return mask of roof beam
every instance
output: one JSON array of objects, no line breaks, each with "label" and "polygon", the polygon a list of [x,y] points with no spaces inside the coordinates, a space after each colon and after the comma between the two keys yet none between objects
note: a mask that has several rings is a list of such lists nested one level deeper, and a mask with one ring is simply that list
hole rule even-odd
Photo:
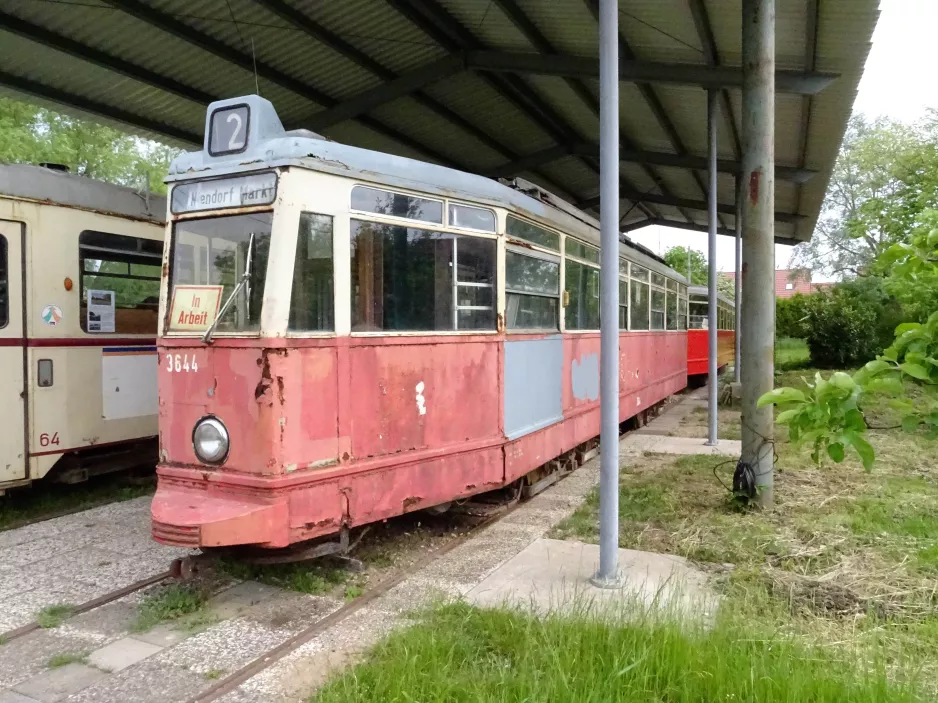
[{"label": "roof beam", "polygon": [[[503,176],[551,162],[572,154],[587,155],[598,158],[599,148],[598,144],[587,142],[579,142],[574,144],[558,145],[523,156],[514,162],[503,164],[486,172],[492,176]],[[701,170],[707,170],[707,158],[688,154],[680,155],[674,153],[642,150],[621,147],[619,160],[632,163]],[[810,179],[818,172],[813,170],[776,165],[776,178],[802,184]],[[717,170],[722,173],[739,174],[741,163],[735,160],[717,159]]]},{"label": "roof beam", "polygon": [[[708,211],[708,201],[665,196],[656,194],[634,192],[626,188],[620,188],[619,197],[635,202],[645,201],[650,203],[692,210]],[[775,212],[775,221],[782,223],[797,223],[805,218],[801,215],[783,212]],[[585,209],[593,208],[599,206],[600,198],[596,196],[579,202],[578,207]],[[717,203],[717,211],[726,214],[735,214],[736,208],[735,203]]]},{"label": "roof beam", "polygon": [[[313,39],[329,47],[361,68],[373,74],[386,84],[390,84],[405,76],[400,76],[364,52],[328,29],[305,13],[288,4],[283,0],[255,0],[269,11],[295,26]],[[493,150],[509,158],[515,158],[516,154],[510,149],[459,113],[445,106],[419,90],[422,85],[413,88],[406,79],[398,88],[405,95],[413,91],[413,98],[422,105],[446,120],[462,129]],[[322,113],[315,116],[313,120],[327,120],[339,116],[340,113],[332,113],[332,117]],[[361,114],[373,108],[367,107],[353,114]],[[343,104],[326,111],[327,113],[340,108]],[[352,106],[351,111],[361,108]],[[320,125],[313,129],[323,129]],[[412,80],[417,75],[410,75]],[[392,96],[389,101],[397,98]]]},{"label": "roof beam", "polygon": [[0,84],[17,91],[41,99],[46,100],[110,120],[138,128],[142,128],[155,134],[160,134],[184,143],[202,145],[201,135],[143,116],[128,112],[81,96],[0,70]]},{"label": "roof beam", "polygon": [[[263,62],[253,58],[175,18],[137,0],[104,0],[109,4],[139,20],[158,28],[251,73],[259,76],[292,92],[327,108],[332,107],[340,102],[322,91]],[[421,152],[443,165],[461,167],[451,158],[386,125],[371,117],[361,116],[357,121],[367,128],[415,151]]]},{"label": "roof beam", "polygon": [[217,98],[196,88],[185,85],[171,78],[85,45],[72,39],[26,21],[14,15],[0,11],[0,28],[32,41],[96,65],[103,68],[201,105],[206,106]]},{"label": "roof beam", "polygon": [[[701,224],[694,222],[689,223],[665,218],[651,218],[631,223],[622,229],[623,232],[631,232],[645,227],[654,225],[704,233],[709,231],[708,225]],[[776,236],[774,243],[793,246],[803,242],[794,238]],[[717,227],[717,234],[729,236],[735,236],[735,229],[724,227]]]},{"label": "roof beam", "polygon": [[[555,76],[577,78],[599,78],[599,58],[557,54],[553,55],[502,51],[476,50],[467,52],[466,61],[470,69],[489,72]],[[619,59],[619,81],[641,83],[664,83],[690,85],[708,89],[741,88],[743,81],[742,67],[738,67],[642,61],[629,59]],[[778,92],[808,95],[817,94],[833,82],[840,74],[778,70],[776,74],[776,88]]]},{"label": "roof beam", "polygon": [[[690,9],[697,33],[702,45],[705,58],[709,66],[720,66],[720,58],[704,0],[688,0]],[[737,159],[741,159],[741,141],[733,110],[731,97],[727,90],[723,88],[720,92],[720,98],[724,119],[728,127],[734,150]]]}]

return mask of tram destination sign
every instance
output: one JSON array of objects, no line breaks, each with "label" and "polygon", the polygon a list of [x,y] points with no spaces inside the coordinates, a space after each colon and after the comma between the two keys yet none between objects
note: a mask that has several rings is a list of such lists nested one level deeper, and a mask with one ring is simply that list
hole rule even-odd
[{"label": "tram destination sign", "polygon": [[236,208],[271,204],[276,196],[277,176],[273,171],[240,177],[193,182],[177,185],[172,189],[171,210],[175,214],[208,210]]}]

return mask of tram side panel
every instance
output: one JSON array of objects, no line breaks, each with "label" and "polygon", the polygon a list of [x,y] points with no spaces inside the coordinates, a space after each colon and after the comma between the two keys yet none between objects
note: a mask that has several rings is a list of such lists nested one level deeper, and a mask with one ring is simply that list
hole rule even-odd
[{"label": "tram side panel", "polygon": [[24,375],[25,336],[22,316],[23,310],[22,252],[24,227],[22,223],[8,220],[0,220],[0,369],[0,405],[2,409],[2,431],[0,435],[0,484],[24,480],[26,476],[25,406],[26,402]]},{"label": "tram side panel", "polygon": [[[88,326],[87,285],[106,286],[108,278],[81,269],[80,243],[84,232],[113,234],[134,242],[138,238],[162,241],[162,226],[47,204],[17,203],[17,210],[26,229],[26,331],[28,347],[26,357],[29,428],[29,479],[43,478],[67,453],[106,449],[157,434],[156,360],[155,333],[157,311],[154,305],[136,310],[115,309],[114,332],[92,332]],[[84,266],[101,269],[101,264],[87,262]],[[111,253],[95,253],[105,260]]]}]

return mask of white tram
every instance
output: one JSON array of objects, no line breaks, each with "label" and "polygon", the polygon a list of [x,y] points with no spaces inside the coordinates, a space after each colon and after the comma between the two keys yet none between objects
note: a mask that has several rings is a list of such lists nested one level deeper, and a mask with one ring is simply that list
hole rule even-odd
[{"label": "white tram", "polygon": [[157,358],[155,345],[166,199],[71,174],[59,168],[0,164],[0,367],[0,415],[0,492],[47,476],[72,483],[98,473],[155,462],[157,426]]}]

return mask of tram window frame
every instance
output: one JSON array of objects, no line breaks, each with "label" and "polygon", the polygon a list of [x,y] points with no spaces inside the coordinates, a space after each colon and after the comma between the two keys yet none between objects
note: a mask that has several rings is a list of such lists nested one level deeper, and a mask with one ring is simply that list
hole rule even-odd
[{"label": "tram window frame", "polygon": [[9,286],[9,263],[8,259],[9,251],[8,243],[6,237],[0,234],[0,329],[6,328],[9,324],[9,305],[10,301]]},{"label": "tram window frame", "polygon": [[679,330],[684,331],[688,330],[689,322],[688,315],[689,311],[688,298],[688,290],[686,285],[680,284],[678,288],[678,318]]},{"label": "tram window frame", "polygon": [[595,265],[600,265],[600,251],[598,248],[576,239],[568,236],[565,241],[564,249],[565,255]]},{"label": "tram window frame", "polygon": [[[527,330],[559,330],[561,289],[560,284],[561,260],[558,255],[507,245],[505,257],[505,288],[506,300],[505,305],[506,329],[515,332]],[[513,262],[518,262],[519,259],[537,260],[556,268],[556,289],[537,288],[530,286],[525,287],[513,285],[511,272]],[[531,324],[517,325],[515,319],[524,303],[535,306],[542,305],[544,301],[548,301],[547,308],[552,308],[552,324]],[[529,309],[534,314],[545,312]],[[516,310],[512,312],[513,302]]]},{"label": "tram window frame", "polygon": [[[334,216],[302,210],[299,217],[296,251],[294,257],[288,324],[288,333],[335,332],[335,278],[334,255]],[[312,297],[318,299],[315,306],[305,305],[301,308],[296,307],[300,299],[306,300],[310,299],[309,285],[313,286]],[[325,261],[327,264],[319,266],[324,270],[317,272],[308,270],[309,262]],[[316,318],[316,325],[310,324],[308,318],[302,326],[298,321],[301,313]],[[328,251],[326,256],[309,256],[314,246],[319,254]],[[302,268],[304,274],[302,284],[297,277]],[[317,296],[315,288],[320,288]]]},{"label": "tram window frame", "polygon": [[[385,217],[400,221],[421,223],[435,225],[444,226],[444,216],[447,210],[445,200],[414,195],[363,184],[356,184],[351,188],[349,196],[350,210],[354,212],[362,213],[372,216]],[[420,217],[396,214],[392,212],[384,212],[380,210],[357,207],[355,201],[356,193],[365,190],[387,196],[393,196],[394,207],[397,207],[399,198],[415,202],[422,202],[439,206],[439,213],[438,218],[434,218],[435,212],[427,217]]]},{"label": "tram window frame", "polygon": [[508,213],[506,217],[506,235],[511,238],[519,239],[559,254],[561,250],[561,237],[559,233],[542,226]]},{"label": "tram window frame", "polygon": [[[565,331],[597,331],[601,328],[600,277],[600,266],[586,260],[572,258],[568,253],[564,255],[564,309]],[[578,281],[576,291],[570,288],[573,270],[582,270],[577,277]],[[564,244],[565,252],[569,251],[570,237]],[[583,305],[580,305],[580,294],[584,295]]]},{"label": "tram window frame", "polygon": [[676,331],[679,329],[678,324],[678,302],[677,284],[668,279],[668,287],[666,291],[666,329],[669,331]]},{"label": "tram window frame", "polygon": [[630,282],[628,278],[619,277],[619,327],[620,331],[629,330],[629,296]]},{"label": "tram window frame", "polygon": [[[497,237],[456,233],[429,228],[414,227],[401,223],[350,218],[350,313],[352,334],[430,334],[459,332],[477,334],[497,332]],[[490,249],[483,255],[489,261],[482,278],[487,276],[489,280],[472,280],[460,277],[460,242],[468,246]],[[426,284],[428,270],[432,276],[432,291],[418,291],[401,289],[415,281]],[[433,308],[416,310],[406,296],[431,302]],[[407,325],[388,326],[385,321],[390,317],[411,316]],[[413,262],[431,262],[432,268],[414,273]],[[470,298],[480,295],[491,302],[487,305],[478,305]],[[413,321],[426,315],[432,318],[414,326]],[[417,247],[427,242],[432,243],[427,253]],[[483,324],[460,324],[480,317]],[[402,244],[406,257],[392,248]],[[391,291],[385,281],[397,275],[402,278],[390,281]],[[461,296],[468,296],[469,304],[460,303]],[[479,256],[477,251],[463,255],[470,257]],[[440,273],[450,271],[445,280]],[[375,264],[381,262],[380,272]],[[396,260],[397,274],[393,268]]]},{"label": "tram window frame", "polygon": [[[650,331],[650,299],[649,270],[632,263],[630,267],[630,321],[629,329],[635,331]],[[634,301],[644,298],[644,305],[638,304]],[[637,290],[639,294],[635,295]]]},{"label": "tram window frame", "polygon": [[[650,271],[650,278],[651,284],[649,297],[650,305],[650,329],[653,331],[665,331],[667,328],[667,303],[666,280],[665,276],[654,271]],[[660,305],[655,301],[660,300]]]},{"label": "tram window frame", "polygon": [[[447,204],[447,225],[451,228],[476,232],[497,233],[497,218],[495,212],[488,208],[470,205],[449,201]],[[483,213],[491,217],[491,227],[476,227],[455,223],[456,215],[459,210],[472,211],[479,213]]]},{"label": "tram window frame", "polygon": [[[78,243],[79,291],[79,318],[81,331],[91,335],[110,334],[144,334],[155,336],[158,328],[159,316],[158,309],[161,279],[163,242],[159,240],[96,230],[86,229],[79,233]],[[114,330],[89,330],[87,294],[89,290],[111,291],[114,295]],[[119,292],[116,288],[106,288],[89,284],[88,278],[133,281],[146,281],[155,284],[150,292],[132,306],[118,304]],[[86,262],[98,260],[100,267],[107,263],[127,264],[126,273],[87,268]],[[142,318],[136,323],[147,322],[146,317],[152,317],[152,324],[146,324],[147,329],[135,329],[127,323],[133,318]],[[121,310],[139,310],[150,311],[153,315],[138,315],[120,314]],[[151,275],[134,271],[134,266],[146,266],[155,269]],[[136,247],[121,246],[132,241]],[[147,247],[153,251],[146,252]]]}]

